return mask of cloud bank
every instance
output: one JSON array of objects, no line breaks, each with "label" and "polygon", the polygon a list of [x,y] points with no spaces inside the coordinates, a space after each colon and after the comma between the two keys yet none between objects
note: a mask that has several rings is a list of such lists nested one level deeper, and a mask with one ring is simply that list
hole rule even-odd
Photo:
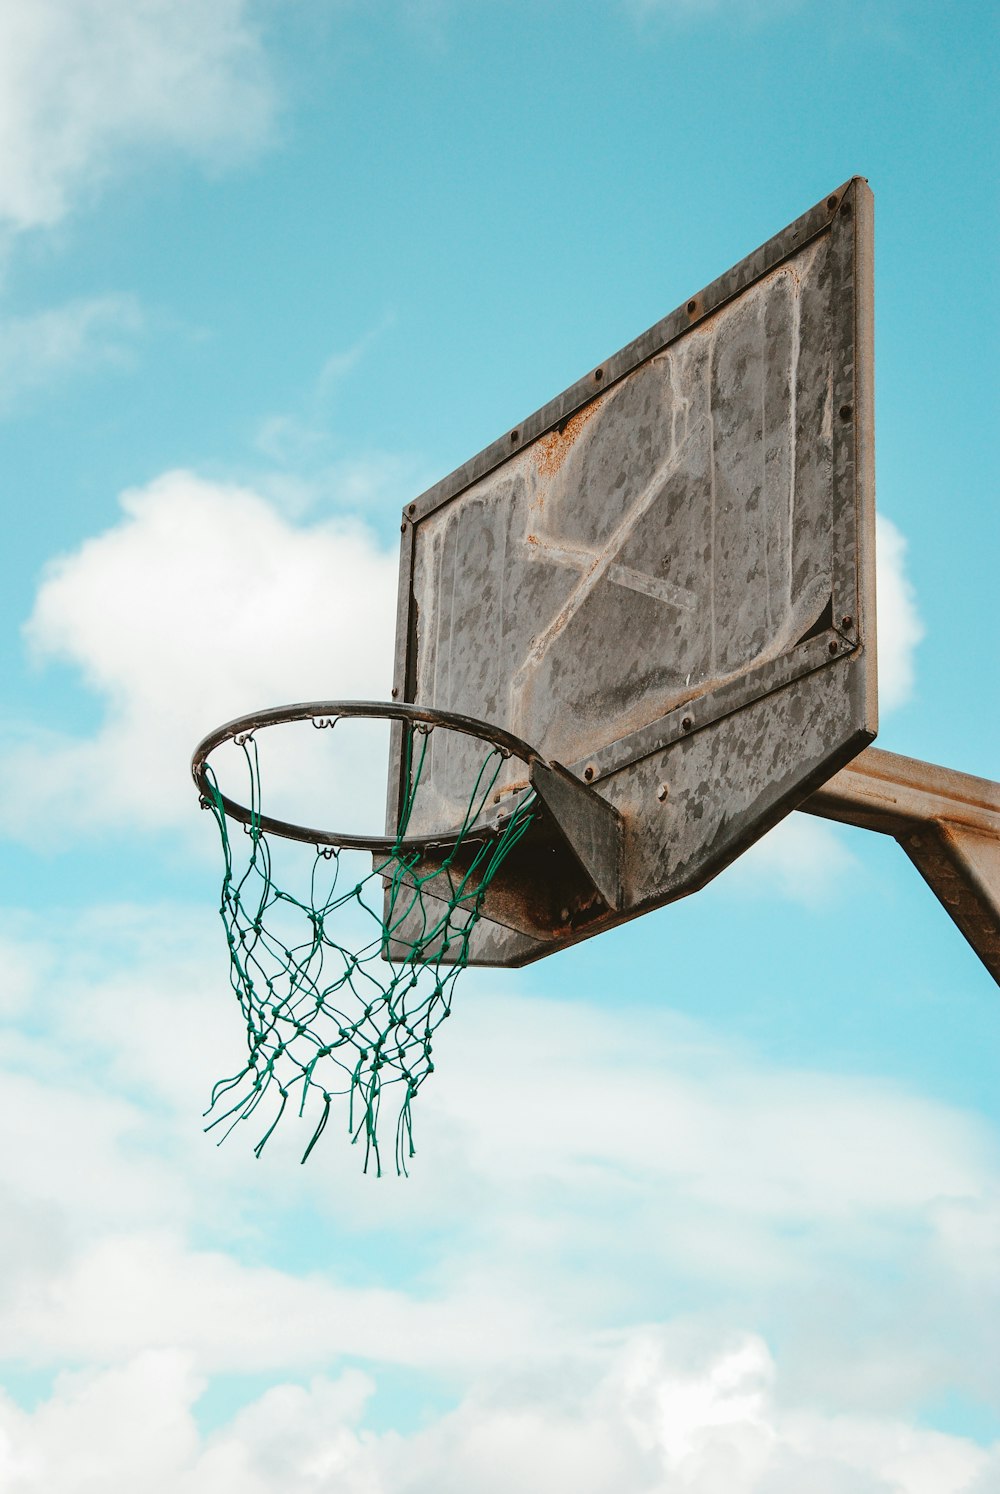
[{"label": "cloud bank", "polygon": [[1000,1456],[953,1437],[880,1418],[827,1416],[784,1406],[768,1347],[756,1337],[719,1347],[706,1364],[679,1364],[656,1332],[637,1333],[585,1378],[574,1365],[563,1388],[503,1385],[464,1400],[456,1410],[407,1435],[372,1432],[363,1421],[377,1382],[357,1369],[271,1388],[211,1435],[200,1436],[194,1412],[204,1382],[183,1353],[150,1350],[119,1369],[62,1375],[51,1398],[30,1415],[0,1400],[0,1479],[11,1494],[74,1494],[90,1488],[112,1494],[257,1494],[548,1494],[559,1488],[579,1494],[721,1494],[970,1494],[988,1494],[1000,1469]]},{"label": "cloud bank", "polygon": [[[0,1340],[7,1363],[61,1370],[37,1405],[0,1396],[0,1486],[14,1494],[159,1491],[339,1494],[506,1494],[510,1489],[713,1494],[987,1494],[1000,1453],[919,1425],[912,1411],[950,1386],[988,1404],[996,1397],[1000,1167],[995,1138],[981,1119],[877,1080],[776,1066],[664,1011],[547,1000],[528,990],[497,997],[472,973],[420,1107],[417,1167],[409,1182],[365,1180],[340,1125],[302,1169],[297,1138],[279,1132],[258,1164],[245,1127],[219,1151],[198,1130],[204,1092],[239,1042],[239,1022],[201,921],[185,910],[90,909],[76,924],[7,927],[0,962],[21,974],[0,1028],[0,1132],[23,1139],[0,1150]],[[429,1406],[417,1429],[376,1432],[380,1388],[394,1373],[413,1376]],[[220,1378],[254,1374],[272,1381],[205,1432],[199,1402]]]}]

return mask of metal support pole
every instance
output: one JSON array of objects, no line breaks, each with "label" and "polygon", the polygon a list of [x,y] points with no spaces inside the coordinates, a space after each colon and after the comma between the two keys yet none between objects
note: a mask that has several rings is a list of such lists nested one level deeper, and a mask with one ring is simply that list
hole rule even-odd
[{"label": "metal support pole", "polygon": [[894,836],[996,981],[1000,984],[1000,783],[869,747],[800,806],[805,812]]}]

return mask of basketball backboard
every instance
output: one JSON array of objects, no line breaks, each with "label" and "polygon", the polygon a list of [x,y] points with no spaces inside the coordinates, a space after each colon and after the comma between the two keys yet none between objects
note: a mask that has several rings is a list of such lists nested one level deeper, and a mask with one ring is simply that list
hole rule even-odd
[{"label": "basketball backboard", "polygon": [[[500,815],[533,787],[570,837],[527,840],[488,896],[471,950],[478,963],[522,964],[701,887],[871,741],[876,733],[872,328],[872,194],[856,177],[406,508],[403,518],[394,698],[480,718],[530,743],[554,770],[510,760],[495,804]],[[415,834],[453,823],[468,797],[468,740],[451,735],[434,742]],[[400,754],[388,799],[390,832],[400,813]]]}]

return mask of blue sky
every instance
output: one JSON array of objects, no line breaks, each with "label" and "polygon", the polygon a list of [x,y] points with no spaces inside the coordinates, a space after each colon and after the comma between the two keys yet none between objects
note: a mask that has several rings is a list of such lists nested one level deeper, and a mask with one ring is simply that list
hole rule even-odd
[{"label": "blue sky", "polygon": [[303,1169],[294,1125],[257,1160],[239,1130],[220,1150],[200,1130],[208,1091],[242,1043],[217,918],[218,850],[186,777],[190,747],[217,721],[268,702],[385,693],[390,677],[399,506],[667,312],[855,172],[868,176],[876,201],[876,394],[883,747],[997,778],[996,563],[996,21],[992,6],[792,0],[386,0],[377,4],[224,0],[0,0],[0,445],[4,494],[0,748],[0,1190],[0,1490],[379,1494],[524,1491],[774,1494],[986,1494],[1000,1486],[1000,1175],[997,989],[894,844],[797,815],[702,894],[520,973],[467,972],[417,1113],[418,1157],[410,1180],[362,1178],[358,1155],[331,1131]]}]

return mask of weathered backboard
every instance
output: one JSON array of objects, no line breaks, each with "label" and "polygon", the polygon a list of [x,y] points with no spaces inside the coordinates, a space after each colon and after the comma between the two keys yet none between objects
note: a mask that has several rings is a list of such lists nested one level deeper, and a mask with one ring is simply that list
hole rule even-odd
[{"label": "weathered backboard", "polygon": [[[477,929],[473,958],[484,963],[521,964],[702,886],[872,740],[876,732],[872,360],[872,195],[856,177],[404,510],[394,694],[396,698],[488,720],[524,739],[598,792],[619,813],[623,842],[619,893],[603,897],[575,881],[545,839],[527,845]],[[434,745],[418,834],[458,820],[467,801],[470,742],[447,736]],[[499,809],[527,790],[523,764],[510,761]],[[394,823],[399,791],[390,789],[390,822]]]}]

